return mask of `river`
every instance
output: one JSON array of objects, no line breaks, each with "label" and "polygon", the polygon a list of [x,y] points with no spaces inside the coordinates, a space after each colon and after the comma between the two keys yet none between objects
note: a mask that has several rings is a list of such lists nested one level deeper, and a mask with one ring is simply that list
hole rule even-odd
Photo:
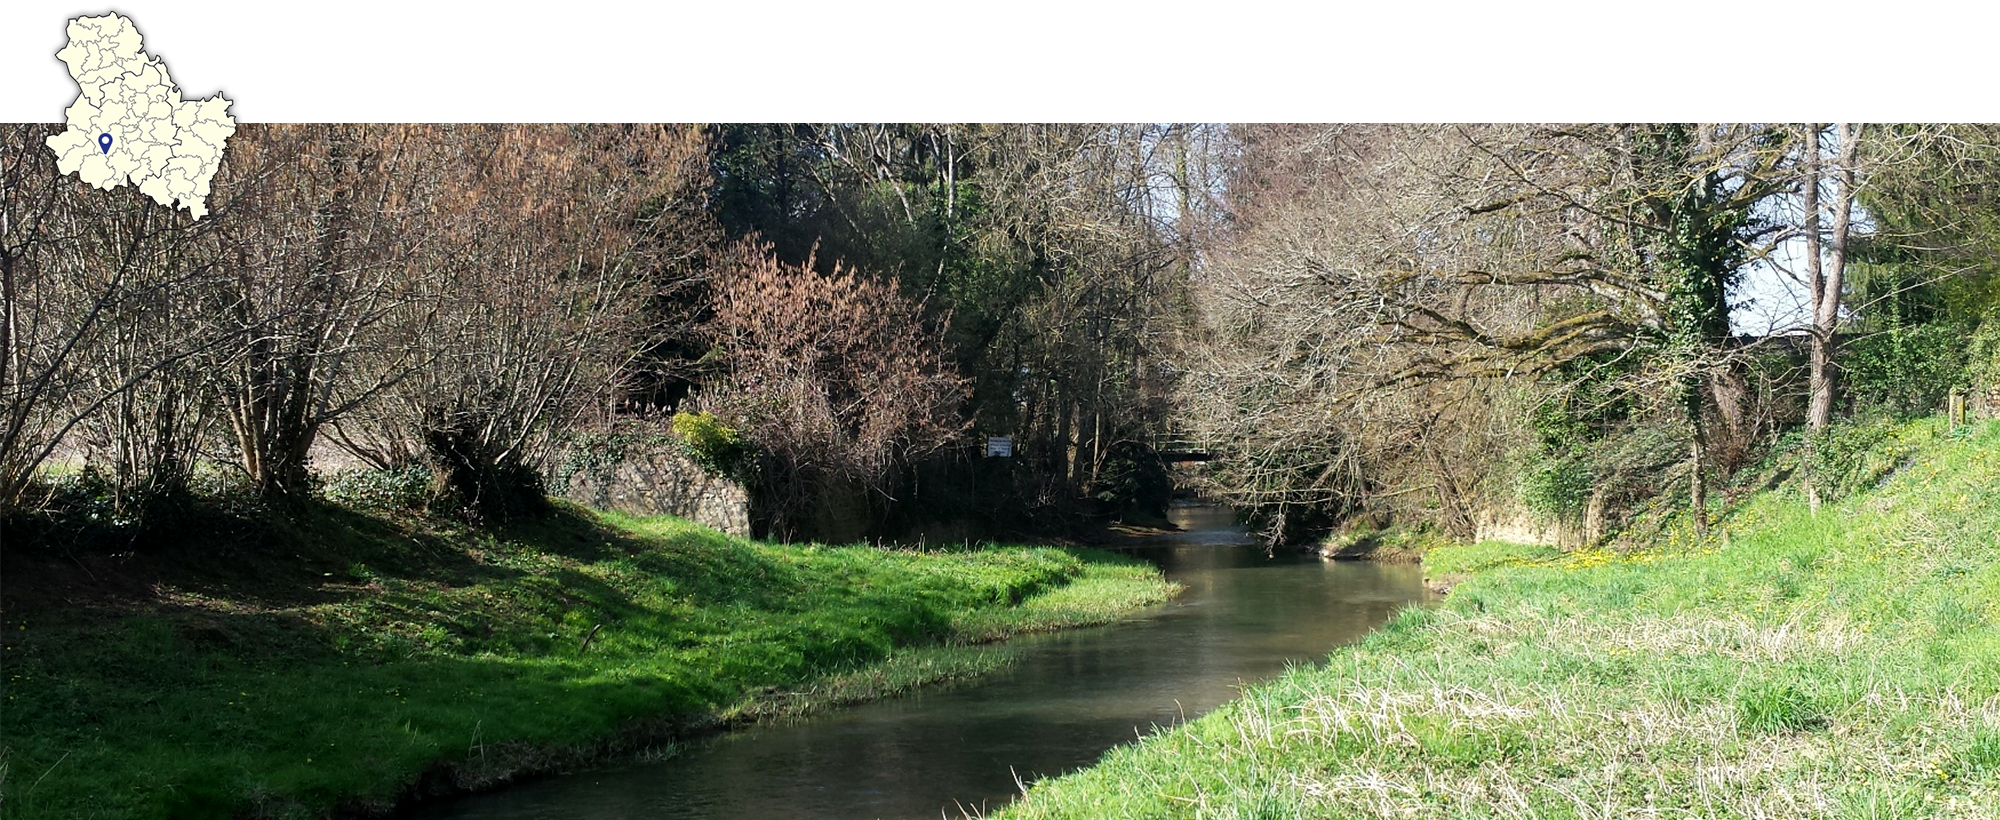
[{"label": "river", "polygon": [[630,818],[952,818],[1004,806],[1024,782],[1088,766],[1113,746],[1206,712],[1238,695],[1242,686],[1273,677],[1292,663],[1309,662],[1375,628],[1399,608],[1428,599],[1417,567],[1331,561],[1290,552],[1267,556],[1218,507],[1185,507],[1171,512],[1183,532],[1150,538],[1121,550],[1154,561],[1188,589],[1176,599],[1117,625],[1016,640],[1023,652],[1014,666],[962,686],[847,708],[794,723],[768,725],[717,736],[664,761],[630,761],[432,805],[417,814],[430,820],[606,820]]}]

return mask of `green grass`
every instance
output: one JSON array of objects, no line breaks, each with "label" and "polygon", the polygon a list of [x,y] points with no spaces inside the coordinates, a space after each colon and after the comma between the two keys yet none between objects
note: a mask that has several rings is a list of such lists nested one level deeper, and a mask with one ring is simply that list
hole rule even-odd
[{"label": "green grass", "polygon": [[1427,575],[1462,575],[1505,567],[1535,565],[1559,556],[1558,550],[1551,546],[1521,544],[1497,541],[1489,541],[1475,544],[1431,549],[1422,558]]},{"label": "green grass", "polygon": [[1343,559],[1362,559],[1383,563],[1419,563],[1430,550],[1451,544],[1449,537],[1440,532],[1425,528],[1391,527],[1386,529],[1360,529],[1332,534],[1321,541],[1315,550],[1325,556]]},{"label": "green grass", "polygon": [[742,720],[796,714],[978,674],[1006,661],[1006,655],[968,646],[1018,633],[1110,621],[1174,592],[1152,567],[1084,549],[1003,547],[921,552],[860,547],[776,546],[734,538],[673,518],[640,519],[565,508],[551,520],[492,534],[425,521],[391,520],[322,508],[291,531],[223,534],[215,547],[151,561],[121,553],[69,561],[56,550],[39,562],[11,554],[6,575],[0,809],[8,818],[316,816],[332,811],[380,812],[412,793],[486,785]]},{"label": "green grass", "polygon": [[1898,464],[1812,517],[1799,493],[1787,487],[1754,495],[1723,517],[1709,539],[1677,528],[1643,550],[1570,552],[1491,544],[1432,551],[1426,569],[1468,574],[1439,608],[1407,610],[1359,644],[1336,651],[1323,666],[1299,669],[1184,727],[1112,752],[1095,768],[1037,784],[1004,818],[1583,817],[2000,817],[2000,491],[2000,423],[1951,432],[1935,420],[1907,424],[1880,440],[1896,451],[1868,461]]}]

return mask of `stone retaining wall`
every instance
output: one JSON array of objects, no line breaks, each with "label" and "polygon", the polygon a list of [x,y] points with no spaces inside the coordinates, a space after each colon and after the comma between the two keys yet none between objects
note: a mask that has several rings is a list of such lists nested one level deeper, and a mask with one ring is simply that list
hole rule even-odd
[{"label": "stone retaining wall", "polygon": [[636,515],[675,515],[743,538],[751,535],[748,494],[738,482],[711,474],[683,456],[671,442],[665,440],[625,444],[615,458],[604,459],[564,476],[549,476],[549,491],[586,505]]}]

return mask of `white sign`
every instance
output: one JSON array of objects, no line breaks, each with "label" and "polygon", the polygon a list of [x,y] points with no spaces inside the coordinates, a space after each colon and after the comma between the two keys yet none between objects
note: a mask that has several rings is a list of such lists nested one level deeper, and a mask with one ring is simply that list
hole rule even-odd
[{"label": "white sign", "polygon": [[987,457],[1013,457],[1013,441],[1011,437],[989,437],[987,441],[986,452]]}]

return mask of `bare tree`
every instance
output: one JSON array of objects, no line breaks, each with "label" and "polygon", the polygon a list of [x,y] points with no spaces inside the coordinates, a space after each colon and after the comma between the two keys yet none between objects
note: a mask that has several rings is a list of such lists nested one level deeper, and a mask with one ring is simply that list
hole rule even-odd
[{"label": "bare tree", "polygon": [[[75,420],[61,418],[61,403],[70,396],[71,356],[94,330],[97,314],[87,309],[103,291],[85,295],[73,308],[67,299],[79,294],[64,286],[50,254],[73,230],[66,208],[76,197],[75,186],[65,186],[44,152],[35,149],[51,127],[21,124],[9,126],[0,144],[0,415],[0,510],[19,507],[37,471]],[[118,282],[104,283],[115,291]]]},{"label": "bare tree", "polygon": [[[769,238],[783,262],[801,262],[813,248],[823,273],[835,261],[899,279],[906,293],[922,297],[934,317],[950,313],[948,343],[958,366],[973,379],[968,414],[984,432],[1015,437],[1019,454],[1009,465],[1008,505],[1047,525],[1074,523],[1082,513],[1134,506],[1132,475],[1163,476],[1150,447],[1166,435],[1173,351],[1187,318],[1186,278],[1217,209],[1223,127],[1197,124],[912,125],[862,124],[727,126],[717,129],[718,209],[730,230]],[[969,488],[972,473],[961,456],[933,466],[933,485]]]},{"label": "bare tree", "polygon": [[667,126],[456,126],[440,130],[432,139],[455,146],[460,159],[441,173],[436,236],[401,269],[413,290],[392,322],[400,338],[424,351],[423,364],[334,432],[348,448],[383,467],[422,460],[437,468],[442,490],[454,491],[470,509],[497,518],[541,506],[540,467],[553,439],[589,407],[608,408],[620,395],[635,357],[647,348],[649,301],[704,234],[670,203],[699,194],[701,146],[697,130]]},{"label": "bare tree", "polygon": [[1188,281],[1200,244],[1218,214],[1215,202],[1221,162],[1219,128],[1187,125],[1084,125],[1002,127],[974,144],[989,235],[1006,238],[1031,278],[998,327],[983,368],[982,395],[999,394],[984,422],[1008,425],[1021,438],[1023,454],[1041,465],[1040,500],[1057,511],[1070,508],[1100,483],[1108,459],[1117,453],[1148,452],[1154,441],[1167,435],[1175,353],[1189,319]]},{"label": "bare tree", "polygon": [[147,198],[106,194],[86,223],[90,229],[75,243],[70,262],[86,269],[129,268],[131,277],[110,303],[105,323],[77,356],[91,395],[107,397],[81,423],[83,457],[94,465],[107,466],[116,503],[173,496],[185,490],[211,430],[215,414],[203,359],[237,339],[232,330],[206,321],[200,295],[215,286],[216,224],[206,220],[197,222]]},{"label": "bare tree", "polygon": [[[1802,180],[1799,185],[1802,202],[1806,276],[1810,288],[1811,324],[1808,429],[1818,433],[1831,422],[1835,392],[1835,348],[1842,317],[1849,239],[1856,200],[1856,159],[1861,136],[1861,126],[1842,122],[1832,127],[1835,154],[1830,164],[1822,157],[1827,126],[1815,123],[1804,126],[1800,141]],[[1822,207],[1822,187],[1832,182],[1831,198]],[[1822,232],[1822,210],[1831,211],[1831,225]]]},{"label": "bare tree", "polygon": [[858,486],[886,499],[900,470],[913,459],[941,447],[964,429],[956,410],[964,397],[963,380],[947,366],[939,334],[926,330],[920,305],[903,297],[893,283],[836,266],[832,275],[815,274],[811,260],[798,267],[773,260],[768,246],[746,243],[718,279],[712,331],[727,375],[706,394],[704,403],[739,429],[763,456],[753,481],[764,500],[763,527],[779,538],[798,535],[805,515],[845,486]]},{"label": "bare tree", "polygon": [[[1835,393],[1837,331],[1841,322],[1848,241],[1855,198],[1855,160],[1860,130],[1844,122],[1835,127],[1833,136],[1837,153],[1829,168],[1823,156],[1826,125],[1815,123],[1803,126],[1799,142],[1801,178],[1799,185],[1805,249],[1805,265],[1811,311],[1807,424],[1809,433],[1822,433],[1831,422]],[[1830,230],[1822,232],[1822,189],[1829,175],[1834,186],[1831,199],[1832,223]],[[1805,486],[1809,504],[1816,514],[1822,500],[1808,464]]]},{"label": "bare tree", "polygon": [[[213,221],[199,223],[140,197],[93,193],[77,181],[60,177],[48,152],[38,148],[44,126],[15,125],[0,146],[0,511],[27,505],[38,471],[58,451],[87,456],[90,444],[110,460],[112,484],[122,505],[131,492],[173,491],[185,480],[202,427],[200,392],[187,377],[194,368],[191,359],[222,347],[231,334],[201,323],[193,304],[211,276]],[[75,440],[79,428],[89,432],[88,443]]]},{"label": "bare tree", "polygon": [[212,366],[241,467],[259,489],[274,496],[296,496],[308,486],[308,454],[323,428],[422,366],[425,353],[386,333],[396,312],[414,296],[407,264],[432,233],[433,205],[443,166],[451,158],[427,126],[267,125],[242,127],[232,142],[230,159],[214,185],[221,202],[214,216],[229,227],[224,260],[230,272],[209,306],[213,319],[242,336],[242,345],[217,356]]},{"label": "bare tree", "polygon": [[[1449,382],[1552,376],[1565,366],[1596,368],[1682,425],[1697,523],[1701,519],[1714,384],[1729,373],[1728,295],[1748,247],[1768,241],[1772,231],[1748,218],[1751,206],[1770,194],[1782,148],[1766,129],[1728,126],[1356,126],[1246,134],[1245,175],[1233,191],[1246,199],[1232,249],[1198,286],[1212,337],[1209,372],[1190,377],[1203,422],[1222,434],[1216,442],[1274,454],[1300,452],[1291,444],[1315,424],[1354,448],[1406,440],[1393,430],[1413,413],[1399,409]],[[1322,468],[1360,471],[1340,480],[1324,473],[1317,504],[1338,506],[1406,492],[1464,471],[1412,471],[1413,480],[1379,487],[1385,461],[1408,461],[1401,450],[1345,451]],[[1256,435],[1269,418],[1235,424],[1227,416],[1261,407],[1298,430],[1267,440]],[[1297,174],[1269,168],[1302,170],[1313,182],[1294,185]],[[1475,415],[1492,410],[1491,401],[1462,410]],[[1469,387],[1456,402],[1489,393]]]}]

